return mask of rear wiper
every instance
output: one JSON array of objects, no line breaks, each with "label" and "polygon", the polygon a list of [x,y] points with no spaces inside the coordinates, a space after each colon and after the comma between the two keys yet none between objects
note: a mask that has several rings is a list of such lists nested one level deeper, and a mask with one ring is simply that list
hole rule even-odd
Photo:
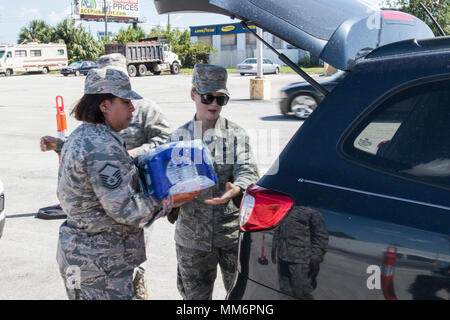
[{"label": "rear wiper", "polygon": [[445,32],[444,31],[439,24],[435,19],[431,13],[421,1],[420,4],[427,14],[431,19],[438,29],[441,35],[442,36],[446,36]]},{"label": "rear wiper", "polygon": [[302,70],[293,62],[286,56],[284,54],[280,53],[263,39],[257,35],[257,33],[249,28],[246,22],[242,21],[241,20],[241,25],[246,29],[252,33],[262,42],[269,48],[277,54],[279,59],[285,63],[290,67],[304,79],[309,83],[323,95],[326,96],[329,94],[329,91],[312,78],[305,72]]}]

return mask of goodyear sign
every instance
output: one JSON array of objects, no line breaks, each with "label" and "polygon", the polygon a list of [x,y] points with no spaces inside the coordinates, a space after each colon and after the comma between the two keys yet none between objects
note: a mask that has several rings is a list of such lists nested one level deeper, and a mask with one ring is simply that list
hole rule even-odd
[{"label": "goodyear sign", "polygon": [[[106,0],[107,16],[118,17],[139,18],[140,14],[139,0]],[[79,4],[78,10],[80,15],[99,16],[104,16],[104,0],[81,0]]]},{"label": "goodyear sign", "polygon": [[[234,24],[223,24],[219,25],[199,26],[190,26],[191,33],[191,37],[198,36],[216,35],[227,34],[248,33],[249,31],[243,28],[238,22]],[[252,25],[248,25],[250,29],[256,29],[256,26]]]}]

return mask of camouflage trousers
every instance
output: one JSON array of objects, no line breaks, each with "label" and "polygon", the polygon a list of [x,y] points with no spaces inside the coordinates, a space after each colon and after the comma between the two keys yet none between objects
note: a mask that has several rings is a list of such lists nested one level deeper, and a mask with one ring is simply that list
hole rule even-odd
[{"label": "camouflage trousers", "polygon": [[233,246],[218,248],[213,248],[211,252],[193,249],[177,245],[176,249],[178,265],[177,268],[177,284],[178,290],[184,300],[211,300],[214,287],[214,283],[217,275],[217,265],[220,266],[225,288],[228,291],[231,286],[236,268],[238,247],[235,243]]},{"label": "camouflage trousers", "polygon": [[60,269],[61,274],[64,281],[67,295],[70,300],[130,300],[134,297],[133,279],[134,269],[128,270],[122,270],[106,272],[91,272],[87,277],[85,271],[81,281],[77,282],[73,282],[71,278],[72,276],[65,270]]},{"label": "camouflage trousers", "polygon": [[313,280],[309,274],[309,264],[295,263],[287,262],[281,259],[278,259],[278,267],[280,290],[284,293],[293,297],[296,299],[305,300],[312,300],[313,298],[312,294],[311,294],[314,289],[313,284]]}]

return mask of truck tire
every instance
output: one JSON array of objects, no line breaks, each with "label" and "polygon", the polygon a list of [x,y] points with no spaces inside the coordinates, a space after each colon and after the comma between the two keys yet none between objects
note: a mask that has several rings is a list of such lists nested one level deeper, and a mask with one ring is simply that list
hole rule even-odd
[{"label": "truck tire", "polygon": [[11,76],[13,74],[13,70],[11,69],[7,69],[5,72],[5,76]]},{"label": "truck tire", "polygon": [[141,76],[146,76],[147,72],[147,68],[144,64],[140,64],[138,67],[138,75]]},{"label": "truck tire", "polygon": [[171,66],[171,73],[174,74],[178,74],[180,70],[180,67],[178,63],[176,62],[174,62]]},{"label": "truck tire", "polygon": [[135,77],[137,73],[137,70],[135,66],[134,65],[130,65],[127,67],[128,73],[128,75],[131,77]]},{"label": "truck tire", "polygon": [[43,75],[44,74],[47,74],[48,72],[49,71],[47,67],[44,67],[42,70]]}]

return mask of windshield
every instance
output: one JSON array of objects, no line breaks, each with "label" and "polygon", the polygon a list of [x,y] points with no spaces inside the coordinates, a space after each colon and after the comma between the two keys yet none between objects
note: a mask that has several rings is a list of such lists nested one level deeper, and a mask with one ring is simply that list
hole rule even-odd
[{"label": "windshield", "polygon": [[76,67],[81,66],[82,62],[78,61],[74,62],[73,62],[68,66],[72,67]]},{"label": "windshield", "polygon": [[5,52],[4,50],[0,50],[0,59],[4,56]]}]

